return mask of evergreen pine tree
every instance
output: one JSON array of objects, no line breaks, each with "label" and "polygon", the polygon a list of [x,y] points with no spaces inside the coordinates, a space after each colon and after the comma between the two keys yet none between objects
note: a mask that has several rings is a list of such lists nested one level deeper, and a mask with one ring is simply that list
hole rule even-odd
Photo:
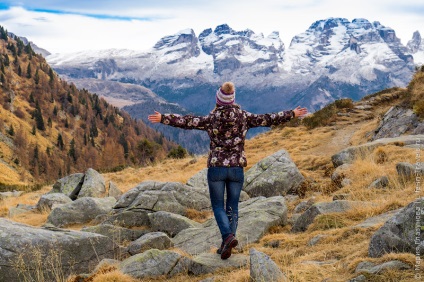
[{"label": "evergreen pine tree", "polygon": [[68,154],[73,160],[75,163],[77,160],[75,145],[75,140],[74,137],[70,143],[70,148]]},{"label": "evergreen pine tree", "polygon": [[29,62],[28,64],[26,77],[29,78],[33,77],[32,76],[31,71],[31,63]]},{"label": "evergreen pine tree", "polygon": [[64,144],[62,135],[59,133],[58,136],[57,141],[57,145],[59,149],[63,150],[64,148]]},{"label": "evergreen pine tree", "polygon": [[54,116],[57,116],[58,112],[57,106],[54,106],[53,113]]},{"label": "evergreen pine tree", "polygon": [[39,83],[39,78],[40,80],[39,74],[39,70],[37,67],[37,69],[34,76],[34,81],[37,86]]},{"label": "evergreen pine tree", "polygon": [[15,134],[13,125],[11,125],[8,131],[8,133],[10,136],[14,136],[14,134]]},{"label": "evergreen pine tree", "polygon": [[36,105],[35,116],[34,116],[36,123],[38,131],[39,130],[44,131],[45,129],[44,121],[43,118],[40,106],[39,105],[37,100]]},{"label": "evergreen pine tree", "polygon": [[10,65],[10,63],[9,56],[6,54],[4,54],[4,64],[6,67]]},{"label": "evergreen pine tree", "polygon": [[33,125],[32,132],[31,131],[32,135],[34,135],[35,137],[36,133],[36,127],[37,126]]},{"label": "evergreen pine tree", "polygon": [[8,37],[7,34],[8,34],[7,30],[5,30],[1,25],[0,28],[0,39],[5,40],[6,42],[8,41]]},{"label": "evergreen pine tree", "polygon": [[4,74],[2,73],[0,78],[2,86],[4,87],[6,83],[6,79]]},{"label": "evergreen pine tree", "polygon": [[54,73],[52,69],[53,68],[49,68],[49,75],[50,79],[49,81],[50,85],[53,85],[54,81]]},{"label": "evergreen pine tree", "polygon": [[18,76],[22,76],[22,70],[20,64],[18,67],[18,71],[17,72]]}]

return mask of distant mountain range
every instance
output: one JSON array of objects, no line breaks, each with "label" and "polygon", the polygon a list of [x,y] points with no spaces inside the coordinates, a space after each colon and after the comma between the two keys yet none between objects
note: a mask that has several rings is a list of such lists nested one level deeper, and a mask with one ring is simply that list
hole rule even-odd
[{"label": "distant mountain range", "polygon": [[[250,30],[236,31],[224,24],[213,29],[206,29],[197,36],[191,28],[160,39],[150,50],[144,51],[120,50],[89,51],[70,54],[54,54],[47,57],[48,61],[59,74],[73,81],[76,85],[110,98],[131,101],[130,105],[123,108],[136,117],[146,120],[146,113],[155,109],[170,109],[183,113],[205,114],[214,107],[216,90],[222,82],[230,80],[235,82],[237,90],[236,99],[247,110],[260,113],[292,108],[298,105],[306,106],[312,112],[337,99],[347,97],[356,100],[368,94],[394,86],[405,86],[411,79],[415,66],[424,63],[424,42],[417,30],[406,46],[401,43],[394,30],[377,22],[370,22],[365,19],[355,19],[351,22],[342,18],[331,18],[314,22],[305,32],[294,37],[287,49],[276,31],[269,35],[257,34]],[[192,138],[187,139],[187,135],[167,132],[168,128],[161,126],[156,127],[168,137],[180,143],[185,142],[188,149],[194,152],[204,152],[207,148],[199,144],[195,133]],[[120,83],[130,84],[147,88],[150,92],[134,90],[129,96],[126,91],[114,91],[110,89],[125,88]],[[91,85],[97,85],[95,89]]]}]

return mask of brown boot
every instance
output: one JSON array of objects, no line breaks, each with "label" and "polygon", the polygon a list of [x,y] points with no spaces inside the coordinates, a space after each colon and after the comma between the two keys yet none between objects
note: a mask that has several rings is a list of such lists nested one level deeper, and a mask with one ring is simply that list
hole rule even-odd
[{"label": "brown boot", "polygon": [[233,236],[235,235],[231,234],[225,239],[224,244],[224,245],[221,252],[221,259],[226,260],[224,259],[228,259],[231,256],[232,248],[236,247],[238,244],[238,240]]},{"label": "brown boot", "polygon": [[219,254],[223,253],[222,252],[222,250],[224,246],[224,241],[223,241],[219,249],[217,249],[216,253]]}]

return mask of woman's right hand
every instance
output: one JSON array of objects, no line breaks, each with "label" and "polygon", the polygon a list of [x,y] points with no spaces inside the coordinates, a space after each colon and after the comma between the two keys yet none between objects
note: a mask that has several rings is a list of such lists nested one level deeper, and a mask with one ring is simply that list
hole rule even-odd
[{"label": "woman's right hand", "polygon": [[153,123],[159,123],[161,120],[162,114],[156,111],[154,112],[156,113],[148,116],[148,120]]}]

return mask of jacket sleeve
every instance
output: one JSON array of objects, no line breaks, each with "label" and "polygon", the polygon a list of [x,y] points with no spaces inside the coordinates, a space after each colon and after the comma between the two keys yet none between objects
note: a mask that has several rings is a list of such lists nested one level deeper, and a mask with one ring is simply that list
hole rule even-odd
[{"label": "jacket sleeve", "polygon": [[246,111],[247,117],[247,124],[249,128],[260,127],[269,127],[273,125],[277,125],[290,121],[293,117],[294,119],[294,112],[291,110],[287,111],[283,111],[276,113],[258,114],[254,114],[247,112]]},{"label": "jacket sleeve", "polygon": [[190,129],[205,130],[209,124],[210,118],[210,116],[199,116],[187,115],[183,116],[178,114],[162,114],[161,121],[161,123],[175,127],[186,129]]}]

